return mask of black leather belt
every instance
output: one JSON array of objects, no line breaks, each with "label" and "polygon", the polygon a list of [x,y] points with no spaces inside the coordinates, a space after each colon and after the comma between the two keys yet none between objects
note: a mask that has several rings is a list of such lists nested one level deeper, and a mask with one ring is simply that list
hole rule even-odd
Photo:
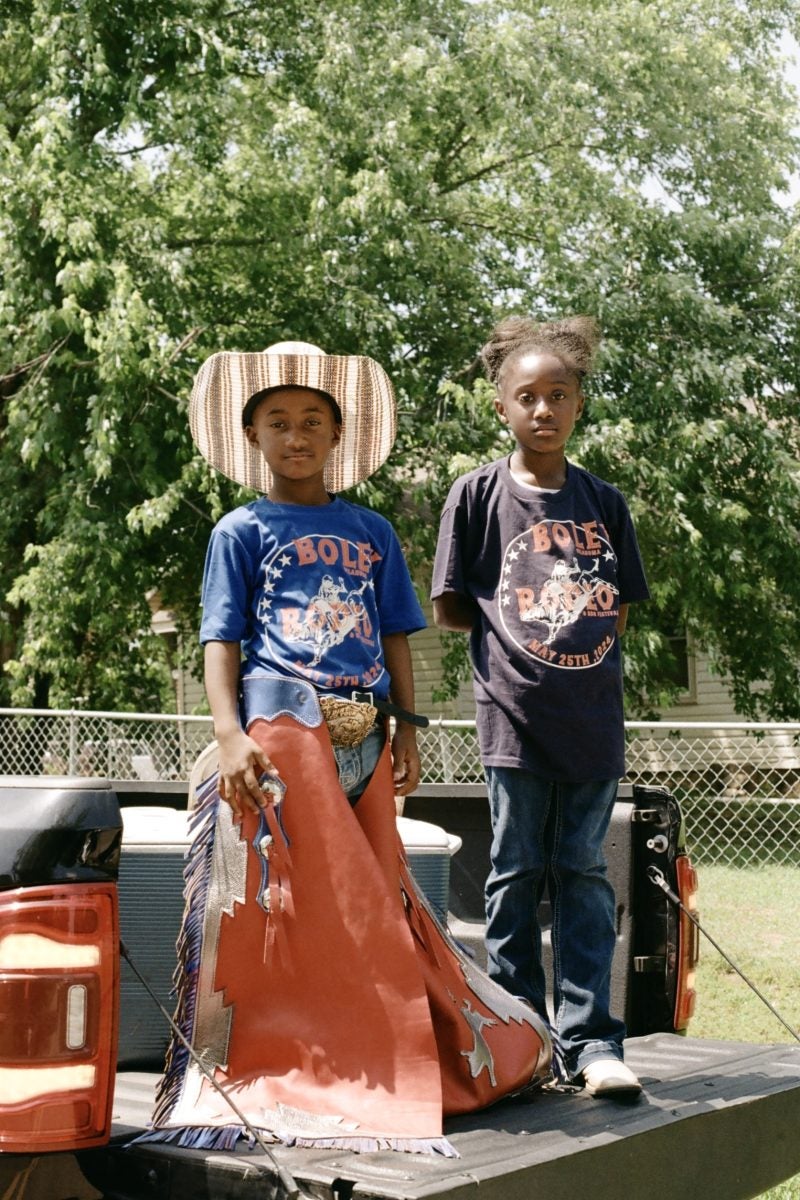
[{"label": "black leather belt", "polygon": [[377,697],[372,692],[354,690],[351,695],[351,700],[358,703],[372,704],[378,711],[387,715],[422,728],[428,727],[430,723],[428,717],[413,713],[388,701]]}]

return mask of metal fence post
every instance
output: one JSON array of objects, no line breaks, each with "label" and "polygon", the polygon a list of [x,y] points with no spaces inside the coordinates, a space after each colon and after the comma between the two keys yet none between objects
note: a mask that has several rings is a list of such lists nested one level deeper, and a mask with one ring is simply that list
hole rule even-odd
[{"label": "metal fence post", "polygon": [[76,712],[72,708],[69,712],[68,758],[68,771],[69,775],[75,775],[77,772],[77,743]]},{"label": "metal fence post", "polygon": [[454,776],[452,766],[452,757],[450,747],[450,740],[445,729],[443,722],[439,721],[439,744],[442,768],[443,780],[448,783],[454,782]]},{"label": "metal fence post", "polygon": [[182,713],[178,718],[178,739],[179,773],[187,778],[190,773],[188,762],[186,730],[186,723]]}]

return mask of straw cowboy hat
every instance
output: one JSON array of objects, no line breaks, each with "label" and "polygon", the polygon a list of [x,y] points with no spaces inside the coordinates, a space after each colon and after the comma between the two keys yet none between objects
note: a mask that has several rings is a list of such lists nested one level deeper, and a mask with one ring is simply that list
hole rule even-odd
[{"label": "straw cowboy hat", "polygon": [[260,352],[218,352],[207,359],[197,374],[191,395],[189,417],[192,436],[200,452],[214,468],[241,485],[266,494],[271,486],[271,473],[257,447],[252,446],[245,437],[242,415],[250,397],[264,389],[292,386],[306,387],[323,393],[337,403],[342,415],[341,438],[326,462],[324,481],[329,492],[340,492],[369,477],[387,459],[396,435],[396,408],[392,384],[382,367],[370,357],[328,355],[309,342],[279,342]]}]

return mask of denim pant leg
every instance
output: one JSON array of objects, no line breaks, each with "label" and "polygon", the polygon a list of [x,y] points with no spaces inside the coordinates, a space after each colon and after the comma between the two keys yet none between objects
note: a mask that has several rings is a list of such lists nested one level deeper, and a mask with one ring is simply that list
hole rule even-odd
[{"label": "denim pant leg", "polygon": [[572,784],[557,784],[556,819],[553,831],[553,853],[550,877],[550,894],[553,918],[554,993],[555,1021],[567,1069],[574,1076],[594,1059],[611,1056],[622,1059],[625,1024],[610,1014],[611,966],[616,942],[615,895],[608,878],[603,845],[616,797],[618,780]]},{"label": "denim pant leg", "polygon": [[489,975],[507,991],[530,1002],[543,1019],[548,1020],[545,981],[541,960],[541,935],[537,913],[547,874],[547,856],[545,832],[550,804],[551,784],[519,769],[486,766],[486,771],[492,828],[491,865],[485,888],[487,969]]},{"label": "denim pant leg", "polygon": [[609,1013],[610,969],[615,943],[615,900],[607,876],[602,847],[616,795],[617,781],[570,784],[555,784],[520,769],[486,767],[493,831],[491,868],[486,887],[488,969],[491,976],[507,990],[530,1001],[541,1015],[547,1018],[544,976],[541,961],[541,935],[536,910],[547,882],[553,915],[552,936],[554,972],[553,993],[555,1023],[568,1072],[574,1076],[594,1058],[611,1055],[621,1058],[625,1027]]},{"label": "denim pant leg", "polygon": [[365,791],[382,753],[386,740],[386,730],[384,720],[379,715],[374,726],[359,745],[352,747],[333,747],[340,783],[351,805],[355,805]]}]

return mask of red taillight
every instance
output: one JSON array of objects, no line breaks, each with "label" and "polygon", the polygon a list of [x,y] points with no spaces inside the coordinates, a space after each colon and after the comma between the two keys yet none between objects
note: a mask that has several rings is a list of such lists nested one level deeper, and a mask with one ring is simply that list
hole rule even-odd
[{"label": "red taillight", "polygon": [[99,883],[33,887],[0,892],[0,1150],[16,1152],[79,1149],[103,1143],[109,1137],[115,1066],[118,1017],[119,939],[116,885]]},{"label": "red taillight", "polygon": [[[686,913],[681,909],[679,917],[677,988],[674,1015],[674,1029],[685,1030],[694,1012],[696,997],[695,986],[697,965],[699,957],[699,930]],[[698,884],[697,875],[686,855],[679,855],[675,861],[678,894],[684,907],[696,917]]]}]

